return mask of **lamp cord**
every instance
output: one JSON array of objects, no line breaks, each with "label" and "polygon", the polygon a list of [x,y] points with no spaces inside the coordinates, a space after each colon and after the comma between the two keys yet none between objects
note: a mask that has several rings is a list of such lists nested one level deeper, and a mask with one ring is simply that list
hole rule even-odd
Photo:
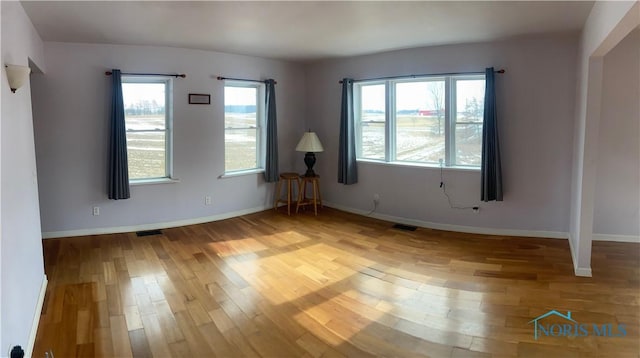
[{"label": "lamp cord", "polygon": [[374,205],[372,209],[364,215],[368,216],[370,215],[377,210],[378,202],[374,200]]},{"label": "lamp cord", "polygon": [[462,207],[453,205],[450,195],[447,193],[446,189],[446,185],[444,181],[443,174],[443,165],[441,161],[440,166],[440,177],[441,181],[440,182],[440,186],[442,189],[443,193],[446,197],[450,208],[455,209],[461,210],[472,209],[476,208],[478,206],[464,206]]}]

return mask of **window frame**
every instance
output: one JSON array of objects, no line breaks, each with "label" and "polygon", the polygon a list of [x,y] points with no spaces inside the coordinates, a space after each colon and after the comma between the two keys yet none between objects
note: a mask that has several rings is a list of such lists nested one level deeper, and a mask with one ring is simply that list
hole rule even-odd
[{"label": "window frame", "polygon": [[[360,81],[354,82],[354,116],[356,139],[356,161],[371,162],[382,164],[390,164],[404,166],[419,166],[426,167],[441,166],[439,162],[397,160],[397,144],[396,91],[396,85],[402,83],[426,82],[431,81],[444,81],[444,120],[445,156],[442,163],[443,168],[453,168],[473,170],[480,170],[480,165],[457,164],[456,159],[456,126],[467,122],[458,123],[457,116],[457,81],[466,80],[481,80],[486,81],[486,76],[482,74],[436,74],[427,76],[411,77],[402,77]],[[362,96],[362,87],[381,84],[385,85],[385,148],[384,159],[362,157],[362,122],[361,118]],[[484,120],[477,122],[469,122],[475,125],[484,126]]]},{"label": "window frame", "polygon": [[[450,145],[448,156],[448,160],[449,166],[469,168],[480,170],[480,165],[471,165],[459,164],[457,163],[456,142],[456,132],[458,124],[477,125],[484,126],[484,118],[479,122],[459,122],[457,115],[457,102],[458,98],[457,93],[457,82],[460,81],[484,80],[486,85],[486,76],[483,74],[479,74],[475,75],[462,75],[450,76],[449,80],[451,89],[451,104],[449,112],[451,119],[449,124],[451,137],[449,141]],[[484,102],[484,95],[482,99]]]},{"label": "window frame", "polygon": [[[224,149],[223,153],[224,165],[224,171],[222,177],[231,177],[245,174],[258,173],[264,171],[265,164],[266,140],[266,133],[265,129],[266,123],[266,115],[265,111],[266,103],[266,88],[264,82],[244,81],[225,79],[223,86],[223,135]],[[226,114],[226,99],[224,95],[226,87],[255,88],[256,90],[256,167],[231,170],[227,170],[226,161],[227,141],[226,136],[228,128],[225,126]],[[245,129],[252,129],[250,127]]]},{"label": "window frame", "polygon": [[385,111],[384,115],[385,117],[384,121],[385,145],[385,159],[383,160],[375,158],[363,158],[362,156],[362,121],[355,121],[356,145],[357,160],[388,161],[388,149],[389,123],[388,119],[389,115],[387,108],[388,97],[386,83],[384,80],[376,80],[372,81],[360,82],[354,84],[354,113],[361,113],[361,102],[362,94],[361,90],[355,91],[356,85],[359,89],[363,86],[385,85]]},{"label": "window frame", "polygon": [[[173,170],[173,81],[172,77],[159,76],[122,75],[121,80],[122,84],[129,83],[147,83],[152,84],[163,83],[165,86],[165,126],[164,130],[126,130],[126,133],[157,132],[165,132],[165,175],[158,177],[150,177],[129,179],[130,185],[150,183],[154,183],[174,181]],[[126,113],[125,115],[125,124],[126,122]]]}]

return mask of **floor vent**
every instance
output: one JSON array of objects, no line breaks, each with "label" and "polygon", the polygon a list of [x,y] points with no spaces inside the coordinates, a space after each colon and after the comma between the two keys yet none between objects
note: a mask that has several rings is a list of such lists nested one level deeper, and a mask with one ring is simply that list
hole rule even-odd
[{"label": "floor vent", "polygon": [[159,235],[163,234],[161,230],[147,230],[145,231],[140,231],[136,232],[136,235],[139,237],[146,236]]},{"label": "floor vent", "polygon": [[403,230],[408,231],[414,231],[418,228],[415,226],[413,226],[401,224],[394,224],[393,227],[395,229]]}]

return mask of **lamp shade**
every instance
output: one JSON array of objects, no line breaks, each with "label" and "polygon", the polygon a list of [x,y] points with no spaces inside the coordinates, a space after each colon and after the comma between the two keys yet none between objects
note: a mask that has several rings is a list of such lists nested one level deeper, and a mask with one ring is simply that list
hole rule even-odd
[{"label": "lamp shade", "polygon": [[296,151],[305,152],[323,152],[324,150],[322,145],[319,139],[315,133],[316,132],[305,132],[303,136],[296,147]]},{"label": "lamp shade", "polygon": [[28,78],[29,74],[31,70],[28,66],[10,65],[5,65],[8,80],[11,91],[15,93],[17,89],[21,88]]}]

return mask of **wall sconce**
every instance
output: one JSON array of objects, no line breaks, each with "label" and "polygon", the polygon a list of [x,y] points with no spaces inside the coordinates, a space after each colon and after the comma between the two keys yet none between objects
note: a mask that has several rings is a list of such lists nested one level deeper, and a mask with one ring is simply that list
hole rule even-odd
[{"label": "wall sconce", "polygon": [[17,89],[21,88],[28,78],[31,70],[28,66],[10,65],[5,65],[6,72],[10,88],[13,93],[15,93]]}]

